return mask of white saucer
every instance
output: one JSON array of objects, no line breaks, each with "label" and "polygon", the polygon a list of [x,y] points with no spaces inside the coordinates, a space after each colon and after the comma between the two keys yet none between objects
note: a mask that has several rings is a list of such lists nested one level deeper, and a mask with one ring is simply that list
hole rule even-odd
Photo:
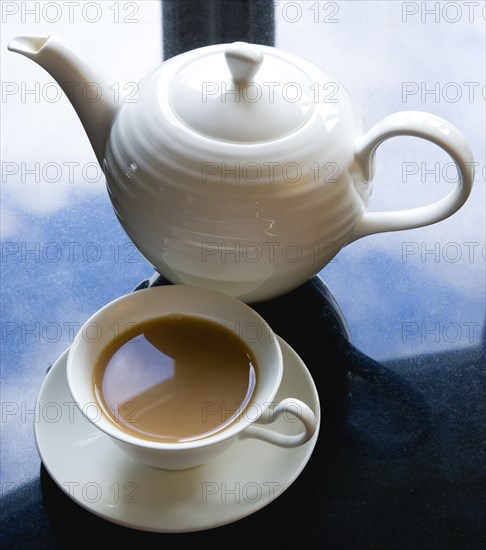
[{"label": "white saucer", "polygon": [[[77,503],[91,512],[109,521],[140,530],[159,532],[187,532],[217,527],[245,517],[268,505],[288,488],[304,469],[314,449],[318,437],[319,425],[311,441],[296,449],[285,449],[263,442],[249,439],[238,441],[210,463],[186,471],[169,471],[156,469],[134,461],[117,448],[108,437],[90,424],[75,407],[67,385],[65,370],[67,349],[49,371],[38,395],[39,413],[35,423],[36,443],[44,466],[59,487]],[[320,410],[318,394],[310,373],[293,349],[280,338],[284,361],[284,374],[280,388],[275,400],[290,396],[303,400],[312,408],[320,420]],[[296,433],[299,429],[299,422],[293,423],[288,419],[278,428],[287,433]]]}]

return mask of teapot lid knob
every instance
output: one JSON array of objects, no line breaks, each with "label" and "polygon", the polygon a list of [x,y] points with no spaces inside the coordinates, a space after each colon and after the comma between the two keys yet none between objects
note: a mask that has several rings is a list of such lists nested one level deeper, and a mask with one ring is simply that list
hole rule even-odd
[{"label": "teapot lid knob", "polygon": [[226,47],[225,53],[225,59],[232,76],[233,82],[250,82],[256,74],[260,68],[264,57],[261,51],[253,45],[243,42],[235,42]]}]

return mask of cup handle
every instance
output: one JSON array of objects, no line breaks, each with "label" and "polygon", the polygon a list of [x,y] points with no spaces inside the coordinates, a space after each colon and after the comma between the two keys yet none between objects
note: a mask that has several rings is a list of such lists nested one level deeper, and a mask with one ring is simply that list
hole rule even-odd
[{"label": "cup handle", "polygon": [[371,181],[374,174],[375,151],[382,142],[394,136],[413,136],[425,139],[437,145],[446,151],[455,162],[459,175],[456,187],[445,197],[432,204],[411,209],[387,212],[366,212],[353,230],[351,241],[373,233],[410,229],[433,224],[450,216],[464,204],[470,194],[474,177],[474,158],[470,147],[463,134],[454,126],[440,117],[422,111],[404,111],[387,116],[359,138],[356,146],[355,157],[366,181]]},{"label": "cup handle", "polygon": [[[255,422],[246,428],[239,436],[240,440],[249,438],[258,439],[285,448],[293,448],[302,445],[311,439],[315,432],[317,427],[317,420],[316,416],[309,406],[297,399],[291,398],[283,399],[274,409],[269,410],[264,414]],[[263,425],[272,423],[283,414],[288,415],[288,420],[294,422],[296,418],[302,422],[304,429],[301,433],[294,435],[283,434],[275,431],[270,428],[263,427]]]}]

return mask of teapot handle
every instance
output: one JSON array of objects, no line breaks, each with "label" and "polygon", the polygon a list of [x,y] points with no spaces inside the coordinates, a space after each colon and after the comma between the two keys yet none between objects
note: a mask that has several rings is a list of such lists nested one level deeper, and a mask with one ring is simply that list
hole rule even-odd
[{"label": "teapot handle", "polygon": [[373,178],[375,151],[382,142],[394,136],[413,136],[425,139],[437,145],[446,151],[454,161],[458,170],[458,181],[455,188],[446,196],[434,203],[425,206],[404,210],[385,212],[366,212],[355,227],[350,240],[355,240],[364,236],[376,233],[409,229],[430,225],[451,216],[465,203],[471,191],[474,178],[474,158],[470,147],[463,134],[454,126],[442,118],[425,112],[415,111],[404,111],[387,116],[359,138],[356,149],[355,158],[367,182]]}]

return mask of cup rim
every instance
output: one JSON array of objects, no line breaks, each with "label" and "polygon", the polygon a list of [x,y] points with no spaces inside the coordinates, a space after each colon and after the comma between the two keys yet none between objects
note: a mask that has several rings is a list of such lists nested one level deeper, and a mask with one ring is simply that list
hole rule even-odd
[{"label": "cup rim", "polygon": [[[208,447],[220,443],[237,435],[259,419],[272,402],[279,388],[283,374],[283,358],[281,348],[275,333],[265,320],[250,306],[239,299],[216,290],[180,284],[173,284],[142,289],[120,296],[101,307],[84,322],[76,334],[68,352],[66,370],[68,387],[71,395],[78,409],[87,420],[105,434],[123,443],[145,449],[174,452]],[[93,393],[90,404],[95,404],[100,414],[100,418],[95,421],[89,416],[87,408],[82,405],[81,400],[85,406],[86,401],[77,399],[78,393],[73,379],[74,375],[74,355],[77,347],[83,340],[83,328],[89,324],[94,323],[101,317],[121,303],[128,301],[134,302],[150,294],[169,293],[167,292],[199,295],[204,294],[215,299],[225,301],[249,312],[254,318],[268,327],[269,333],[272,337],[270,344],[274,346],[278,361],[277,375],[273,381],[273,387],[261,405],[251,399],[249,403],[229,426],[220,430],[213,434],[189,441],[175,442],[162,442],[140,438],[122,431],[117,427],[115,423],[104,411]],[[244,413],[255,402],[258,408],[257,413],[252,419],[245,418]],[[202,312],[195,311],[187,314],[197,316]],[[209,312],[205,317],[215,319]]]}]

